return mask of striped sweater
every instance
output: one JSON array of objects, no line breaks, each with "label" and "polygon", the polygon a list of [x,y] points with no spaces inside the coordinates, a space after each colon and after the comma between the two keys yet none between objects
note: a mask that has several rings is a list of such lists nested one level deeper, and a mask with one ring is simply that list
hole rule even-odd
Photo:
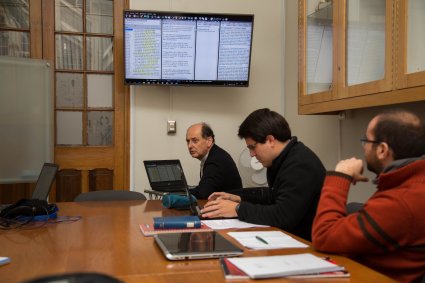
[{"label": "striped sweater", "polygon": [[391,277],[400,282],[412,282],[419,281],[425,274],[425,160],[419,160],[398,169],[379,175],[377,191],[365,204],[359,212],[348,215],[346,213],[346,203],[351,181],[351,176],[335,172],[328,172],[323,188],[316,216],[313,224],[312,235],[313,245],[317,250],[334,253],[343,253],[370,267]]}]

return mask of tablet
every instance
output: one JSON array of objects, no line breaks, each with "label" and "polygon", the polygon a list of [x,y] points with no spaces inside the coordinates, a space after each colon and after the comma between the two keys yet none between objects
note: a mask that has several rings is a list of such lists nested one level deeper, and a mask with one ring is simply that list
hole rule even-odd
[{"label": "tablet", "polygon": [[159,234],[154,236],[155,241],[162,251],[167,259],[172,260],[203,259],[210,258],[229,257],[243,255],[243,250],[213,230],[210,232],[187,232],[181,233]]}]

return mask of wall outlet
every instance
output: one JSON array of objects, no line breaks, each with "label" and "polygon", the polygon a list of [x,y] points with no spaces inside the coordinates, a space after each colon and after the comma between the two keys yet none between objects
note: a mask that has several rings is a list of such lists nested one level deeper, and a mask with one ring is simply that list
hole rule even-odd
[{"label": "wall outlet", "polygon": [[167,120],[167,133],[176,133],[176,121],[169,120],[168,122]]}]

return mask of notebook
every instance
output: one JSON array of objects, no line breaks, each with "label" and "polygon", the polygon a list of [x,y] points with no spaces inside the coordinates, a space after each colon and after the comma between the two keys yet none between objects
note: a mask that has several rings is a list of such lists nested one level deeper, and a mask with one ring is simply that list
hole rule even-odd
[{"label": "notebook", "polygon": [[186,182],[182,167],[179,160],[144,160],[144,164],[147,174],[150,186],[151,186],[152,190],[166,192],[184,192]]},{"label": "notebook", "polygon": [[190,232],[182,233],[160,234],[154,235],[155,242],[156,242],[167,259],[172,260],[203,259],[210,258],[229,257],[238,256],[243,254],[243,250],[238,247],[234,244],[215,231],[209,232]]},{"label": "notebook", "polygon": [[[58,169],[58,165],[57,164],[49,163],[44,163],[36,183],[36,185],[32,195],[31,199],[47,200],[49,194]],[[1,211],[10,205],[11,204],[7,204],[5,205],[1,205],[0,207],[0,211]]]}]

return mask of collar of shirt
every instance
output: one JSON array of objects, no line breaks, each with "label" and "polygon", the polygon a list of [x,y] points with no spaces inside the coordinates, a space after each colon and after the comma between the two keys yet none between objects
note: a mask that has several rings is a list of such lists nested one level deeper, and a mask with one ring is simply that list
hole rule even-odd
[{"label": "collar of shirt", "polygon": [[200,174],[201,178],[203,174],[203,170],[204,164],[207,158],[208,158],[209,152],[201,159],[200,170]]}]

